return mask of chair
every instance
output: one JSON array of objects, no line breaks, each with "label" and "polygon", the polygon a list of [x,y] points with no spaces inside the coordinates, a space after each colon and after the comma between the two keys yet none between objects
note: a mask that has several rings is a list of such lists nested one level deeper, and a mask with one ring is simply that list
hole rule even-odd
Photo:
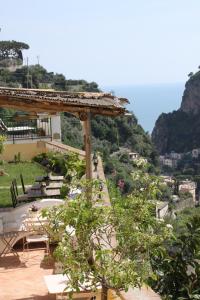
[{"label": "chair", "polygon": [[13,188],[13,186],[11,183],[10,190],[12,202],[14,209],[17,205],[17,200],[16,195]]},{"label": "chair", "polygon": [[13,182],[13,186],[15,190],[16,195],[18,196],[18,190],[17,183],[16,179],[13,179],[12,184]]},{"label": "chair", "polygon": [[48,254],[50,253],[49,246],[49,239],[47,235],[44,235],[33,233],[24,238],[23,247],[23,251],[27,250],[27,252],[30,248],[29,249],[29,244],[44,242],[45,244],[46,253]]},{"label": "chair", "polygon": [[14,209],[17,205],[18,204],[23,202],[32,201],[32,199],[26,195],[24,194],[25,195],[20,195],[16,194],[19,192],[15,189],[17,189],[16,184],[13,180],[10,187],[10,189],[12,202],[13,204]]},{"label": "chair", "polygon": [[[28,250],[26,251],[30,250],[29,245],[34,243],[38,243],[42,242],[45,243],[45,249],[47,254],[51,253],[50,252],[49,243],[49,238],[46,233],[42,224],[39,220],[31,220],[31,218],[28,219],[23,222],[24,227],[25,231],[29,232],[28,233],[28,234],[23,240],[23,251]],[[42,249],[44,248],[39,248]]]},{"label": "chair", "polygon": [[23,192],[25,195],[26,193],[27,192],[25,188],[24,181],[22,174],[20,174],[20,178]]}]

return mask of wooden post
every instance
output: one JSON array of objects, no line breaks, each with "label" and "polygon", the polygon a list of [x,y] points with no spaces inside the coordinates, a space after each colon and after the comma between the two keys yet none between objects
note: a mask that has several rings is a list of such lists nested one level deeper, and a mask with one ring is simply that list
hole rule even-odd
[{"label": "wooden post", "polygon": [[92,178],[92,158],[91,151],[92,153],[91,140],[91,130],[90,117],[90,113],[88,113],[87,112],[86,117],[83,121],[84,129],[84,139],[86,158],[86,178],[87,180],[91,180]]}]

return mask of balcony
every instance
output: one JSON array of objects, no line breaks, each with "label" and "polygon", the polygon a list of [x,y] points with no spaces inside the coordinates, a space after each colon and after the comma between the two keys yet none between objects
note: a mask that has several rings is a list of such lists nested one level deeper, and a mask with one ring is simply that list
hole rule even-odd
[{"label": "balcony", "polygon": [[32,119],[28,119],[16,120],[10,117],[2,117],[1,120],[1,124],[3,124],[0,128],[1,132],[6,136],[8,144],[9,143],[13,143],[14,144],[21,141],[40,140],[51,139],[52,135],[51,122],[51,118],[48,117],[44,118]]}]

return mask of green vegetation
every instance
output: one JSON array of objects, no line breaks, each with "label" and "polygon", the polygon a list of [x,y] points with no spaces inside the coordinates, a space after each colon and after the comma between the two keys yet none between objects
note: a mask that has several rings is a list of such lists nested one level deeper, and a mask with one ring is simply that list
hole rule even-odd
[{"label": "green vegetation", "polygon": [[4,143],[6,140],[6,138],[4,136],[0,135],[0,153],[1,155],[4,149]]},{"label": "green vegetation", "polygon": [[149,283],[155,291],[161,294],[163,300],[184,300],[192,299],[190,300],[200,299],[200,260],[200,215],[195,215],[186,222],[181,224],[181,233],[175,235],[173,239],[172,238],[166,241],[162,247],[158,247],[156,252],[152,253],[151,260],[152,268],[154,272],[154,276],[150,278]]},{"label": "green vegetation", "polygon": [[[113,118],[100,116],[93,117],[91,121],[92,135],[92,143],[93,151],[100,153],[103,159],[105,173],[108,179],[112,179],[117,185],[119,180],[124,180],[125,184],[124,193],[129,193],[132,189],[131,174],[135,169],[134,162],[130,160],[128,153],[131,152],[138,152],[143,157],[147,158],[148,164],[146,171],[153,173],[159,173],[157,155],[149,137],[138,123],[136,118],[133,114],[130,116]],[[71,117],[68,113],[62,116],[62,134],[63,142],[74,147],[83,148],[83,136],[80,123],[75,117]]]},{"label": "green vegetation", "polygon": [[[170,235],[171,231],[164,223],[162,224],[155,218],[154,203],[147,200],[147,196],[154,200],[158,192],[158,186],[156,181],[149,180],[150,178],[144,173],[140,175],[140,184],[130,196],[126,197],[122,197],[118,191],[113,190],[111,194],[112,206],[105,206],[99,198],[94,195],[99,195],[99,182],[95,181],[86,185],[79,182],[82,187],[83,192],[72,201],[68,201],[68,205],[57,206],[53,208],[45,210],[44,215],[50,221],[47,229],[52,239],[56,238],[59,242],[55,252],[56,259],[63,264],[64,272],[70,277],[69,286],[77,292],[83,282],[90,282],[89,287],[96,291],[99,284],[102,286],[102,299],[107,300],[107,293],[108,289],[112,289],[118,292],[122,290],[127,291],[129,287],[140,287],[147,278],[151,272],[149,261],[149,250],[153,251]],[[88,200],[86,191],[92,187],[94,197],[92,201]],[[117,240],[117,244],[114,240],[114,234]]]},{"label": "green vegetation", "polygon": [[25,43],[14,41],[0,41],[0,66],[3,67],[8,67],[14,63],[18,65],[20,65],[23,63],[23,59],[22,50],[27,49],[29,49],[29,45],[28,45]]},{"label": "green vegetation", "polygon": [[186,228],[186,225],[192,218],[200,216],[200,207],[196,207],[194,208],[186,208],[180,212],[177,212],[177,216],[175,220],[170,220],[170,222],[173,226],[174,230],[176,234],[177,235],[178,235],[185,232]]},{"label": "green vegetation", "polygon": [[45,175],[46,173],[44,168],[38,164],[36,163],[29,162],[13,163],[9,163],[5,162],[3,163],[4,175],[0,177],[0,207],[3,207],[12,206],[11,198],[9,189],[11,184],[11,182],[15,177],[19,186],[20,184],[21,186],[20,176],[20,172],[23,176],[25,185],[32,185],[34,182],[36,177],[41,175]]},{"label": "green vegetation", "polygon": [[64,154],[59,152],[46,152],[48,153],[43,153],[36,156],[33,160],[38,163],[39,163],[49,171],[51,171],[60,175],[63,175],[70,183],[73,178],[80,179],[85,173],[85,160],[83,160],[79,159],[78,154],[70,152]]},{"label": "green vegetation", "polygon": [[47,72],[47,70],[40,65],[33,65],[28,67],[26,66],[22,67],[13,72],[12,72],[7,69],[0,69],[0,82],[2,86],[17,87],[22,87],[27,88],[27,75],[29,72],[28,83],[28,88],[51,88],[56,90],[60,90],[72,92],[83,91],[98,92],[98,85],[94,82],[89,83],[84,80],[67,80],[63,74],[54,74],[54,72]]}]

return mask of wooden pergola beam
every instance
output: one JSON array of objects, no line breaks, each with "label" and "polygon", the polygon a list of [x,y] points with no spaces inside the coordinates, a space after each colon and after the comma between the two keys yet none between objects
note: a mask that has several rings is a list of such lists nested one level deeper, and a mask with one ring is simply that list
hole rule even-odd
[{"label": "wooden pergola beam", "polygon": [[[45,112],[54,113],[59,112],[80,113],[89,111],[87,106],[81,106],[73,105],[75,106],[59,103],[41,103],[43,102],[38,103],[38,101],[25,102],[19,101],[19,99],[18,98],[14,98],[10,99],[10,97],[6,97],[2,98],[0,95],[0,107],[5,107],[29,112],[29,111],[38,113],[41,112]],[[113,108],[111,109],[99,107],[90,107],[90,110],[92,114],[111,116],[123,115],[124,113],[124,109],[120,111],[121,110],[116,110]]]},{"label": "wooden pergola beam", "polygon": [[34,113],[40,113],[45,112],[50,114],[54,114],[58,112],[67,112],[72,114],[79,118],[83,123],[86,160],[86,179],[92,179],[92,166],[91,157],[92,153],[91,140],[91,126],[90,121],[91,115],[96,115],[115,116],[122,115],[126,112],[122,104],[128,103],[128,100],[123,98],[118,98],[106,93],[69,93],[60,91],[40,90],[19,89],[5,88],[0,88],[0,107],[12,108],[18,110]]},{"label": "wooden pergola beam", "polygon": [[86,162],[86,178],[87,180],[91,180],[92,178],[92,153],[91,136],[91,121],[90,116],[91,118],[90,112],[88,112],[85,114],[85,118],[82,118],[83,123],[84,135],[85,154]]}]

